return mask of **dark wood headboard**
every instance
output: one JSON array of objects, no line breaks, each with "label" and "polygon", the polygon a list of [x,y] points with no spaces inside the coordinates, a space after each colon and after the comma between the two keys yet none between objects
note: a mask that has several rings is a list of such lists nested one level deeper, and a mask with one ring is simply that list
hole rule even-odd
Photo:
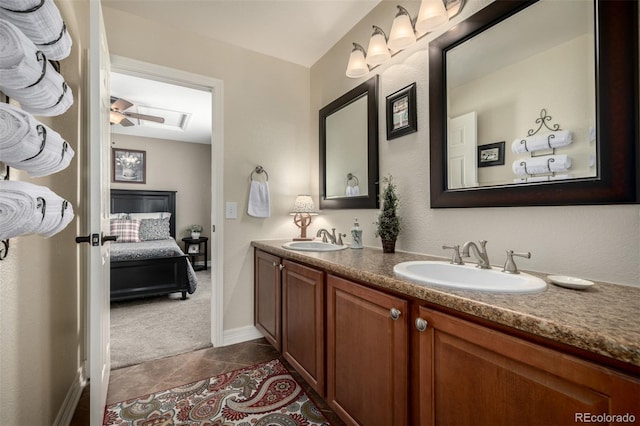
[{"label": "dark wood headboard", "polygon": [[170,225],[170,232],[171,236],[176,237],[176,191],[137,190],[111,189],[110,213],[130,213],[153,212],[171,212]]}]

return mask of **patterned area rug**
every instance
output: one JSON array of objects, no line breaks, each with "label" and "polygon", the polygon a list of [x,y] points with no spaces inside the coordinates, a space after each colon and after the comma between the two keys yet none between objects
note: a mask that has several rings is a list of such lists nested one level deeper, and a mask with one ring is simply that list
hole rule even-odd
[{"label": "patterned area rug", "polygon": [[106,409],[104,425],[163,426],[175,425],[194,426],[308,426],[318,425],[329,426],[327,420],[279,360],[275,359],[255,366],[234,371],[167,390],[110,405]]}]

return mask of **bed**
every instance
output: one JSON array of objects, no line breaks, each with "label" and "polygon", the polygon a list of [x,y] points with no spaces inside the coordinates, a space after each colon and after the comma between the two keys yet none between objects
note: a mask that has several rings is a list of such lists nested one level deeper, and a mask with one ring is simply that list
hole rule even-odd
[{"label": "bed", "polygon": [[112,189],[110,204],[112,234],[119,236],[118,240],[111,244],[110,281],[111,289],[110,293],[112,302],[142,297],[155,296],[178,292],[182,293],[182,300],[187,299],[187,293],[191,294],[197,289],[197,278],[187,255],[181,250],[176,241],[176,191],[132,190]]}]

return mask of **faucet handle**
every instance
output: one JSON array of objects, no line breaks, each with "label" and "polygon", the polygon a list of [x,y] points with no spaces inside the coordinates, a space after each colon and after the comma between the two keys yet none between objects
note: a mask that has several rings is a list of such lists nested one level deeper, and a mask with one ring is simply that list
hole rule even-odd
[{"label": "faucet handle", "polygon": [[459,245],[450,246],[444,245],[441,247],[444,249],[448,249],[453,250],[453,254],[452,258],[450,262],[451,264],[464,265],[464,263],[461,258],[459,250]]},{"label": "faucet handle", "polygon": [[521,253],[516,253],[511,250],[506,250],[507,258],[503,270],[503,272],[511,274],[518,274],[520,273],[513,259],[513,256],[517,256],[522,257],[529,259],[531,258],[531,252]]},{"label": "faucet handle", "polygon": [[336,244],[339,245],[344,245],[342,238],[347,236],[344,234],[338,233],[337,238]]}]

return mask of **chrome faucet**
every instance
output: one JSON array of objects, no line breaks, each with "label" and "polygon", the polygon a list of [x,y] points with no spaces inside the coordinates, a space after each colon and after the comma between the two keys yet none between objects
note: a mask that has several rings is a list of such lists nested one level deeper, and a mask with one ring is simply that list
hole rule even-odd
[{"label": "chrome faucet", "polygon": [[471,241],[466,242],[462,247],[461,257],[470,257],[470,248],[473,249],[473,253],[478,261],[477,266],[482,269],[491,269],[491,267],[486,249],[487,240],[481,240],[479,249],[475,242]]},{"label": "chrome faucet", "polygon": [[316,237],[321,237],[322,235],[322,241],[326,243],[329,241],[333,244],[336,244],[335,228],[332,228],[332,233],[328,233],[330,232],[322,227],[321,229],[319,229],[316,235]]}]

